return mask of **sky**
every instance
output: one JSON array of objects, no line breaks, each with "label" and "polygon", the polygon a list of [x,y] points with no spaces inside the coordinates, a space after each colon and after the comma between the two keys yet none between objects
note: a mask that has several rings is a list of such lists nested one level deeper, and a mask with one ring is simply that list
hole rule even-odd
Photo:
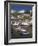
[{"label": "sky", "polygon": [[26,10],[32,10],[32,6],[28,6],[22,5],[15,4],[11,4],[10,7],[11,10],[17,10],[15,11]]}]

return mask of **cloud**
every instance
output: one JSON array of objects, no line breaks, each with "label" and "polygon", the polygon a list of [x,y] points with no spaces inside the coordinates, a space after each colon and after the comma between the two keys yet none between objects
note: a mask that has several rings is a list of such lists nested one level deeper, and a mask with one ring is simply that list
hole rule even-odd
[{"label": "cloud", "polygon": [[24,13],[25,11],[26,10],[22,10],[18,11],[18,13]]},{"label": "cloud", "polygon": [[15,10],[11,10],[11,13],[15,13],[16,11]]}]

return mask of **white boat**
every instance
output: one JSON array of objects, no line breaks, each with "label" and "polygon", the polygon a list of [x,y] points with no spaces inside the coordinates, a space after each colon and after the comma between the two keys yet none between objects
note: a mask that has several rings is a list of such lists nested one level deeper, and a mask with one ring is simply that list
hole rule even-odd
[{"label": "white boat", "polygon": [[11,19],[15,19],[15,18],[12,14]]},{"label": "white boat", "polygon": [[24,22],[22,22],[22,25],[30,25],[28,23]]},{"label": "white boat", "polygon": [[23,35],[26,35],[30,33],[28,31],[27,33],[23,33]]},{"label": "white boat", "polygon": [[26,30],[22,28],[21,27],[21,31],[25,32]]},{"label": "white boat", "polygon": [[20,27],[16,28],[17,30],[25,32],[26,30]]},{"label": "white boat", "polygon": [[24,22],[22,22],[22,25],[27,25],[28,27],[31,23],[32,25],[32,19],[31,21],[27,20]]},{"label": "white boat", "polygon": [[13,24],[11,25],[17,25],[18,27],[19,23],[20,22],[16,22]]}]

